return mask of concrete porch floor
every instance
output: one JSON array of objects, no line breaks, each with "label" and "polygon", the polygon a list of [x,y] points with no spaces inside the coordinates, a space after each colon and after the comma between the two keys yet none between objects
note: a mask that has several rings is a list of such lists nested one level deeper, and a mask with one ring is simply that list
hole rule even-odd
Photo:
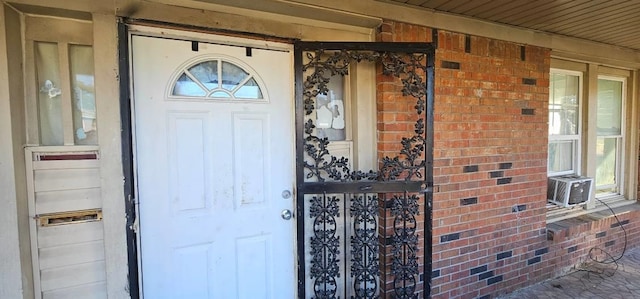
[{"label": "concrete porch floor", "polygon": [[575,271],[567,275],[557,278],[548,280],[501,297],[498,299],[563,299],[567,298],[578,299],[586,298],[587,299],[601,298],[612,299],[623,299],[640,298],[640,246],[632,249],[628,249],[623,258],[618,261],[618,266],[617,271],[615,264],[601,265],[603,264],[589,264],[581,267],[582,271]]}]

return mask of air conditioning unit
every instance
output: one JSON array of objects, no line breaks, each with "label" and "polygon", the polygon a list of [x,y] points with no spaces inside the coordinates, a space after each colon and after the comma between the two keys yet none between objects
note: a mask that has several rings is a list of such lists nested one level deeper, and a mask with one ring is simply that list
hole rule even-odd
[{"label": "air conditioning unit", "polygon": [[548,177],[548,184],[547,195],[548,201],[560,206],[569,207],[588,203],[591,197],[594,183],[593,178],[574,175],[566,175],[568,176]]}]

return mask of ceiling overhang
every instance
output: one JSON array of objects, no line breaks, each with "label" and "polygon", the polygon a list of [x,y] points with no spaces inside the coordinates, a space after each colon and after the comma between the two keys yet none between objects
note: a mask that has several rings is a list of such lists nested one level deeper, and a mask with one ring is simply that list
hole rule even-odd
[{"label": "ceiling overhang", "polygon": [[640,1],[614,0],[540,0],[536,1],[524,0],[496,1],[448,0],[378,0],[397,5],[462,16],[510,26],[576,38],[615,46],[640,51],[640,7]]},{"label": "ceiling overhang", "polygon": [[[552,55],[631,69],[640,69],[640,1],[618,0],[540,0],[536,1],[524,0],[499,1],[477,0],[325,0],[321,1],[313,0],[124,0],[102,1],[66,0],[65,8],[81,12],[115,14],[126,17],[132,15],[155,18],[162,18],[172,14],[163,6],[167,5],[182,9],[181,13],[204,11],[222,17],[233,16],[238,28],[251,28],[247,17],[269,20],[271,27],[281,24],[299,24],[309,28],[316,27],[351,31],[370,36],[384,19],[420,25],[433,28],[548,48],[552,50]],[[13,3],[20,3],[30,10],[34,7],[57,8],[60,2],[48,0],[12,0]],[[150,13],[140,13],[140,7],[153,8]],[[555,5],[563,9],[548,10]],[[600,26],[584,26],[580,24],[596,24]],[[579,4],[572,8],[567,3]],[[175,22],[181,18],[169,18]],[[533,2],[541,5],[536,7]]]}]

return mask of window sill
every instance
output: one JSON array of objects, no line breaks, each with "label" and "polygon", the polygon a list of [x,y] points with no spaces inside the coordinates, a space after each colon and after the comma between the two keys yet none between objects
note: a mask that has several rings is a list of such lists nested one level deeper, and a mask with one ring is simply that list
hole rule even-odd
[{"label": "window sill", "polygon": [[[598,232],[602,229],[606,230],[615,226],[615,223],[607,222],[606,221],[615,217],[607,207],[602,205],[602,208],[597,207],[579,215],[571,218],[567,218],[550,223],[548,222],[546,226],[547,232],[547,240],[555,243],[559,243],[577,238],[582,234],[589,231],[594,232]],[[628,217],[637,217],[640,211],[640,203],[635,200],[625,200],[625,204],[620,204],[612,208],[616,215],[622,219],[627,218],[627,220],[622,220],[623,223],[628,223]],[[632,212],[632,216],[621,216]]]},{"label": "window sill", "polygon": [[[554,223],[563,220],[577,217],[582,215],[595,213],[605,211],[609,212],[607,207],[596,199],[596,204],[594,208],[590,209],[586,209],[584,205],[567,208],[561,207],[551,203],[547,203],[547,224]],[[639,201],[633,200],[628,200],[621,196],[614,196],[601,199],[603,201],[613,209],[637,203]]]}]

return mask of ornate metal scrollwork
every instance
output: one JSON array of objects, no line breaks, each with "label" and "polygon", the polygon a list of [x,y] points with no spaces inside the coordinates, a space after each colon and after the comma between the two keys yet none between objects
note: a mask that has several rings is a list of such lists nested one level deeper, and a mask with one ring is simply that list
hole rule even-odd
[{"label": "ornate metal scrollwork", "polygon": [[405,193],[403,196],[394,195],[392,202],[391,214],[393,218],[393,228],[394,234],[392,240],[392,260],[391,273],[394,277],[394,292],[397,298],[417,298],[416,290],[417,284],[418,262],[417,254],[418,246],[417,222],[415,217],[419,212],[418,196],[414,194],[410,195]]},{"label": "ornate metal scrollwork", "polygon": [[368,298],[378,298],[378,287],[379,267],[377,221],[378,207],[378,197],[370,195],[359,195],[352,198],[350,211],[353,223],[353,234],[351,237],[351,250],[352,256],[351,275],[354,279],[353,281],[354,295],[351,297],[355,299]]},{"label": "ornate metal scrollwork", "polygon": [[[312,114],[316,106],[315,101],[316,97],[321,94],[325,95],[329,92],[328,85],[332,76],[338,75],[343,76],[347,75],[351,64],[363,61],[378,62],[382,65],[383,74],[398,77],[402,83],[402,91],[404,96],[413,96],[416,100],[415,109],[418,116],[422,115],[426,108],[427,85],[423,78],[427,71],[426,54],[400,54],[384,52],[349,51],[345,50],[329,52],[320,49],[313,52],[305,52],[308,61],[303,65],[302,70],[308,74],[303,84],[304,111],[307,116]],[[304,126],[304,151],[307,157],[304,161],[304,167],[307,172],[306,178],[321,181],[328,179],[339,181],[375,180],[384,181],[401,179],[410,180],[423,177],[421,172],[425,166],[423,155],[425,151],[425,122],[423,117],[419,117],[414,126],[415,135],[401,140],[402,148],[398,156],[392,157],[383,157],[380,171],[363,171],[350,169],[348,158],[331,156],[327,148],[330,142],[327,138],[321,138],[314,134],[316,127],[312,119],[306,119]]]},{"label": "ornate metal scrollwork", "polygon": [[[426,119],[428,88],[426,80],[429,68],[427,61],[434,53],[402,53],[378,51],[315,49],[301,52],[302,93],[298,113],[302,114],[298,128],[302,141],[302,150],[298,153],[300,177],[305,177],[301,187],[319,182],[325,187],[340,182],[340,187],[331,187],[344,197],[329,196],[316,188],[310,200],[308,219],[313,221],[312,234],[309,240],[310,253],[308,273],[303,268],[301,272],[310,278],[308,282],[313,285],[313,298],[335,298],[348,297],[352,299],[381,298],[384,281],[380,281],[381,254],[378,229],[379,195],[374,193],[364,193],[363,189],[339,189],[351,182],[365,181],[382,186],[391,181],[413,181],[426,179],[427,134]],[[411,134],[400,141],[402,149],[394,156],[381,158],[379,170],[364,171],[351,169],[349,158],[332,156],[329,149],[330,140],[318,133],[322,122],[315,122],[319,99],[331,92],[329,86],[332,77],[348,75],[351,65],[362,62],[377,63],[385,76],[393,76],[401,84],[403,96],[415,99],[416,120]],[[391,295],[395,298],[417,298],[419,271],[417,254],[418,246],[417,220],[419,196],[406,193],[402,195],[395,194],[391,201],[391,218],[393,222],[393,232],[391,250],[391,274],[394,289]],[[349,215],[340,215],[340,207],[349,208]],[[379,187],[377,193],[386,193],[384,187]],[[350,259],[346,261],[345,251],[350,253]],[[302,286],[303,291],[312,291]]]},{"label": "ornate metal scrollwork", "polygon": [[336,218],[340,217],[339,200],[336,196],[328,196],[324,194],[321,196],[314,196],[311,198],[310,213],[310,217],[314,218],[313,227],[313,235],[310,240],[311,254],[311,266],[310,273],[311,279],[315,279],[314,284],[314,293],[317,298],[336,298],[338,284],[336,279],[340,276],[339,262],[340,250],[340,241],[337,235],[337,225]]}]

